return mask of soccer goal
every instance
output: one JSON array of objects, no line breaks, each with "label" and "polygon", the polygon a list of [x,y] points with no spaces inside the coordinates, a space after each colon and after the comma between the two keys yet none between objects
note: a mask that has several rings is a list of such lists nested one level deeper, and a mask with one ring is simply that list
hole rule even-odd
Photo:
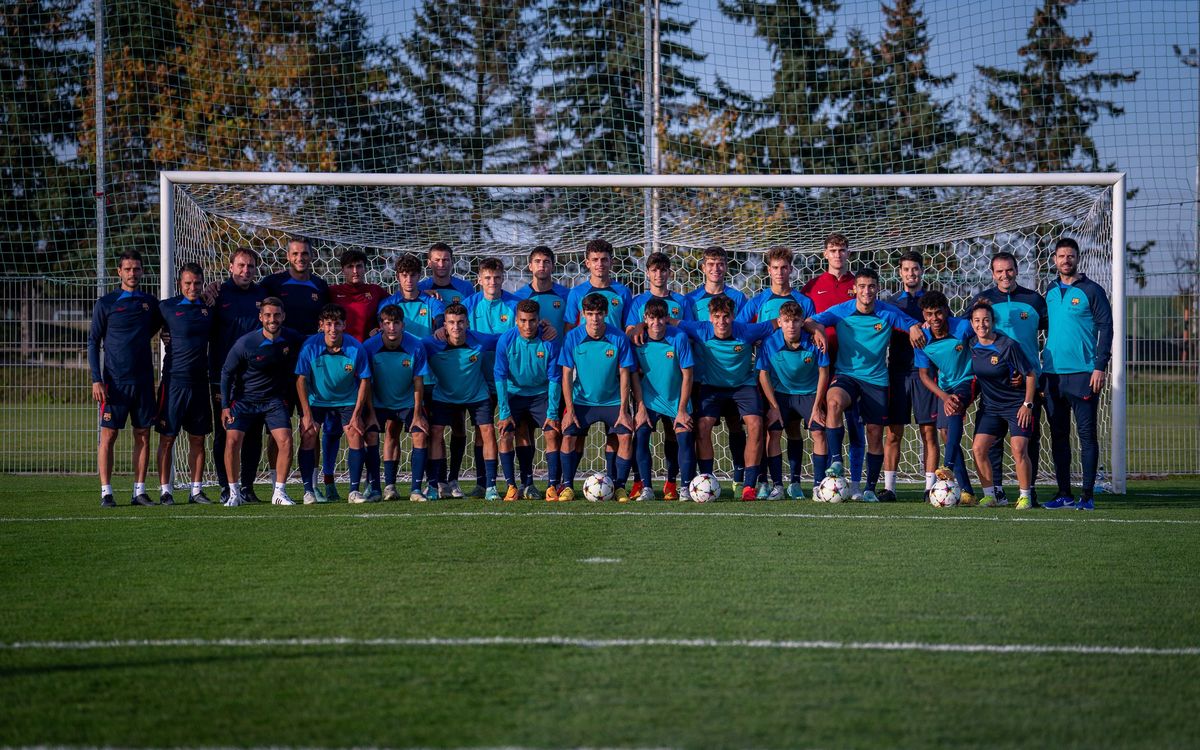
[{"label": "soccer goal", "polygon": [[[473,278],[476,259],[500,256],[508,269],[506,288],[514,290],[527,283],[526,260],[530,248],[544,244],[556,251],[560,281],[568,285],[586,277],[582,251],[588,239],[602,237],[615,246],[614,275],[635,293],[645,290],[644,259],[657,250],[674,258],[675,288],[686,291],[703,284],[699,263],[704,248],[718,244],[730,254],[729,283],[752,296],[767,283],[761,254],[771,246],[785,245],[796,252],[795,285],[823,271],[822,244],[827,234],[840,231],[851,239],[851,267],[874,266],[881,274],[884,298],[900,288],[895,259],[904,252],[919,251],[926,260],[925,286],[945,291],[957,315],[968,300],[991,285],[990,256],[1003,250],[1018,258],[1020,284],[1042,292],[1053,278],[1052,245],[1059,236],[1075,237],[1082,249],[1081,270],[1107,289],[1113,304],[1114,340],[1110,383],[1101,408],[1101,462],[1115,492],[1124,493],[1126,471],[1125,268],[1125,177],[1123,173],[811,176],[677,175],[480,175],[161,172],[161,296],[174,295],[174,267],[183,262],[199,262],[213,278],[224,278],[232,249],[250,246],[263,257],[263,273],[283,269],[285,237],[295,232],[311,238],[316,254],[315,272],[332,282],[339,278],[338,258],[346,249],[362,249],[371,260],[369,280],[392,288],[394,258],[409,252],[421,254],[435,241],[448,242],[455,250],[457,275]],[[907,429],[900,472],[909,479],[922,475],[916,429]],[[1050,477],[1048,428],[1043,433],[1042,480]],[[595,470],[604,463],[596,450],[581,469]],[[719,453],[718,467],[729,471],[728,455]]]}]

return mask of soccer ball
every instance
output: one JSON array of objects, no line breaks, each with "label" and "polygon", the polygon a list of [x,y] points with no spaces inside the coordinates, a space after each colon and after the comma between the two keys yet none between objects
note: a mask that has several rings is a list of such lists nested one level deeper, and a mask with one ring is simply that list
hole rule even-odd
[{"label": "soccer ball", "polygon": [[843,477],[837,476],[824,477],[818,488],[817,496],[821,502],[836,503],[840,503],[848,499],[850,495],[849,483]]},{"label": "soccer ball", "polygon": [[950,507],[957,504],[959,495],[959,491],[956,483],[952,480],[938,479],[932,486],[929,493],[929,502],[936,507]]},{"label": "soccer ball", "polygon": [[692,479],[689,485],[690,496],[694,502],[701,503],[709,502],[719,498],[722,490],[719,480],[713,474],[699,474]]},{"label": "soccer ball", "polygon": [[600,473],[596,473],[589,476],[585,481],[583,485],[583,494],[586,499],[593,502],[601,502],[611,500],[614,493],[614,485],[612,481],[606,474]]}]

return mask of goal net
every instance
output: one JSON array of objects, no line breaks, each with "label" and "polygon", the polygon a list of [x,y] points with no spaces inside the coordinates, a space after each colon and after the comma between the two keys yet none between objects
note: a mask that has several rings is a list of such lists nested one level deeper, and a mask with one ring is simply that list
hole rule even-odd
[{"label": "goal net", "polygon": [[[614,277],[636,294],[645,290],[644,258],[656,250],[673,258],[674,289],[687,292],[703,284],[700,266],[704,248],[718,244],[730,255],[728,283],[752,296],[768,284],[762,255],[770,246],[783,245],[795,251],[795,287],[823,271],[823,237],[836,230],[850,237],[852,268],[870,266],[880,271],[883,299],[900,291],[896,258],[912,250],[925,257],[925,285],[945,292],[958,315],[972,297],[993,285],[989,259],[1002,250],[1018,258],[1020,284],[1042,292],[1053,278],[1052,251],[1054,240],[1067,235],[1080,242],[1083,272],[1108,289],[1117,321],[1111,382],[1101,407],[1101,463],[1121,492],[1124,477],[1123,434],[1123,302],[1123,177],[1113,174],[814,177],[661,176],[581,177],[514,175],[342,175],[175,172],[161,175],[162,219],[161,297],[175,294],[173,269],[185,262],[199,262],[211,278],[224,278],[232,250],[249,246],[262,257],[261,274],[283,270],[286,236],[299,233],[313,240],[316,273],[331,283],[340,281],[339,255],[358,248],[370,258],[368,280],[394,290],[394,259],[406,253],[422,254],[433,242],[446,242],[455,249],[455,274],[473,281],[478,259],[497,256],[506,262],[506,288],[513,291],[528,282],[527,253],[544,243],[556,252],[558,281],[569,286],[587,277],[582,250],[589,239],[600,237],[614,244]],[[900,470],[903,478],[914,479],[924,474],[915,428],[905,434]],[[598,435],[593,435],[581,471],[603,468]],[[727,475],[731,468],[723,431],[716,441],[718,472]],[[1052,478],[1048,431],[1043,429],[1042,480]],[[655,442],[656,472],[663,471],[661,446]]]}]

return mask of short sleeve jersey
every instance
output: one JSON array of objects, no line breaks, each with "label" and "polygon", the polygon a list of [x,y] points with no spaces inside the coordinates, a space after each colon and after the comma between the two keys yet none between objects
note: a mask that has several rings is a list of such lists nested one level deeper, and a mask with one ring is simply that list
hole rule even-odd
[{"label": "short sleeve jersey", "polygon": [[366,341],[377,327],[377,311],[380,302],[389,296],[381,286],[373,284],[338,284],[329,286],[331,302],[341,305],[346,311],[346,321],[345,332],[362,342]]},{"label": "short sleeve jersey", "polygon": [[262,329],[259,317],[259,306],[267,294],[260,284],[254,283],[244,290],[231,280],[227,279],[219,288],[212,310],[213,318],[209,351],[209,368],[210,382],[220,384],[221,372],[228,354],[236,341],[247,333]]},{"label": "short sleeve jersey", "polygon": [[644,292],[634,297],[626,312],[624,327],[638,324],[643,322],[646,303],[653,299],[661,299],[667,304],[667,316],[672,319],[683,320],[696,320],[695,312],[690,300],[679,292],[670,292],[667,297],[658,297],[650,292]]},{"label": "short sleeve jersey", "polygon": [[816,394],[821,368],[830,366],[827,353],[819,351],[809,335],[804,334],[796,346],[787,344],[782,330],[777,330],[760,344],[756,364],[758,370],[767,372],[773,389],[778,393],[793,395]]},{"label": "short sleeve jersey", "polygon": [[560,284],[554,283],[550,290],[542,292],[535,291],[530,284],[527,284],[514,293],[518,301],[525,299],[532,299],[538,303],[540,319],[548,321],[558,332],[561,337],[566,331],[566,305],[571,290]]},{"label": "short sleeve jersey", "polygon": [[927,343],[925,347],[914,351],[914,366],[920,369],[936,369],[938,387],[948,392],[970,381],[973,376],[971,353],[966,346],[966,340],[972,337],[973,333],[969,321],[963,318],[951,317],[948,321],[948,335],[940,339],[934,337],[931,329],[923,329]]},{"label": "short sleeve jersey", "polygon": [[1040,353],[1039,332],[1047,329],[1048,321],[1046,301],[1035,291],[1018,285],[1010,292],[1002,292],[995,286],[983,292],[972,302],[985,301],[992,305],[996,331],[1016,341],[1020,346],[1027,360],[1040,371]]},{"label": "short sleeve jersey", "polygon": [[491,370],[484,371],[484,354],[495,350],[499,336],[468,330],[463,345],[453,345],[430,336],[422,340],[430,370],[436,381],[432,397],[439,402],[458,405],[471,404],[489,400],[488,382],[494,377]]},{"label": "short sleeve jersey", "polygon": [[[890,343],[888,357],[888,369],[892,379],[901,378],[907,375],[915,369],[914,358],[914,350],[906,332],[893,330]],[[919,300],[925,294],[924,290],[918,290],[914,295],[905,290],[891,297],[887,301],[913,319],[919,322],[923,320],[923,314],[920,307]]]},{"label": "short sleeve jersey", "polygon": [[475,287],[470,282],[451,275],[448,285],[437,285],[432,277],[418,281],[418,290],[425,293],[437,292],[442,304],[447,306],[455,302],[461,302],[475,292]]},{"label": "short sleeve jersey", "polygon": [[811,299],[799,291],[792,290],[786,295],[780,295],[767,288],[749,300],[738,317],[739,321],[752,323],[772,321],[778,318],[780,308],[788,302],[795,302],[802,308],[803,320],[815,314],[815,308]]},{"label": "short sleeve jersey", "polygon": [[279,297],[283,303],[286,326],[306,335],[311,335],[317,331],[320,310],[330,301],[328,284],[313,274],[306,280],[295,280],[288,270],[267,276],[261,283],[267,295]]},{"label": "short sleeve jersey", "polygon": [[[694,367],[692,347],[688,336],[678,328],[668,326],[662,339],[654,340],[647,334],[644,344],[634,347],[644,400],[648,409],[671,418],[679,411],[683,374],[683,370]],[[685,411],[690,412],[690,404],[685,404]]]},{"label": "short sleeve jersey", "polygon": [[738,320],[742,319],[742,312],[747,304],[747,299],[744,293],[734,287],[726,285],[721,293],[715,295],[708,293],[703,285],[686,295],[691,302],[694,309],[695,319],[703,322],[709,320],[709,305],[714,297],[723,295],[728,297],[734,302],[734,318]]},{"label": "short sleeve jersey", "polygon": [[228,355],[222,373],[221,388],[222,404],[229,408],[235,400],[261,402],[276,398],[292,403],[296,400],[295,380],[295,364],[305,337],[293,329],[282,327],[274,339],[266,338],[261,329],[248,333],[235,342]]},{"label": "short sleeve jersey", "polygon": [[559,415],[561,399],[561,370],[558,363],[561,351],[559,340],[545,341],[539,336],[529,339],[524,338],[517,329],[513,328],[501,335],[496,347],[493,371],[498,404],[498,419],[505,419],[510,416],[509,397],[513,395],[525,396],[548,395],[548,417],[555,420]]},{"label": "short sleeve jersey", "polygon": [[191,302],[181,294],[161,302],[159,306],[165,329],[170,336],[163,368],[164,378],[175,384],[189,385],[201,385],[207,382],[209,365],[208,350],[214,316],[211,309],[200,299]]},{"label": "short sleeve jersey", "polygon": [[383,308],[394,304],[402,310],[404,318],[404,325],[405,331],[420,339],[430,336],[436,328],[440,327],[442,318],[444,314],[444,305],[438,300],[421,293],[414,299],[406,299],[402,291],[398,291],[381,301],[378,307],[377,315]]},{"label": "short sleeve jersey", "polygon": [[991,344],[983,345],[973,336],[967,340],[971,358],[971,365],[981,392],[981,408],[987,413],[1005,413],[1020,406],[1024,402],[1025,386],[1013,387],[1010,382],[1016,374],[1033,372],[1033,368],[1024,355],[1022,349],[1016,341],[1002,334],[998,334]]},{"label": "short sleeve jersey", "polygon": [[622,368],[632,371],[636,365],[629,340],[619,328],[609,325],[602,336],[594,338],[588,335],[586,325],[581,325],[568,332],[562,348],[559,362],[562,367],[573,369],[572,398],[574,404],[588,406],[616,406],[621,403],[620,382],[620,372]]},{"label": "short sleeve jersey", "polygon": [[872,385],[886,387],[889,381],[886,360],[892,329],[906,331],[918,323],[890,304],[877,301],[872,312],[859,312],[856,300],[849,300],[816,315],[812,319],[821,325],[834,328],[839,342],[834,365],[836,374],[843,375]]},{"label": "short sleeve jersey", "polygon": [[714,387],[731,389],[754,385],[756,381],[754,349],[755,344],[770,335],[776,329],[773,322],[751,324],[732,322],[731,336],[727,338],[718,338],[711,323],[704,321],[681,321],[680,327],[695,343],[697,356],[704,364],[700,377],[703,384]]},{"label": "short sleeve jersey", "polygon": [[[502,290],[500,298],[493,300],[486,298],[483,292],[476,292],[463,299],[462,303],[468,310],[467,320],[469,330],[484,333],[500,335],[514,328],[516,316],[516,306],[519,301],[512,293]],[[495,351],[486,351],[484,355],[484,372],[491,373],[494,367],[495,359]],[[494,382],[489,379],[489,391],[494,387]]]},{"label": "short sleeve jersey", "polygon": [[[111,384],[142,385],[153,384],[154,376],[151,341],[163,324],[158,299],[138,289],[132,292],[119,289],[98,299],[94,307],[88,342],[88,356],[92,381]],[[104,354],[103,372],[101,368],[101,347]]]},{"label": "short sleeve jersey", "polygon": [[398,410],[414,407],[414,378],[427,376],[429,372],[424,346],[420,340],[405,330],[396,348],[388,348],[382,334],[377,334],[368,339],[363,345],[369,360],[372,376],[372,401],[375,406],[385,409]]},{"label": "short sleeve jersey", "polygon": [[627,287],[614,281],[608,287],[593,287],[589,279],[571,289],[567,300],[566,321],[571,326],[580,326],[583,320],[582,311],[583,300],[590,294],[599,293],[607,299],[609,306],[605,319],[607,325],[623,330],[626,312],[632,301],[632,295]]},{"label": "short sleeve jersey", "polygon": [[347,334],[343,335],[341,348],[335,352],[327,346],[324,333],[316,333],[304,342],[297,359],[295,374],[306,378],[309,405],[324,408],[335,408],[350,407],[356,405],[360,380],[371,378],[371,370],[366,350],[358,340]]},{"label": "short sleeve jersey", "polygon": [[1112,313],[1108,298],[1102,287],[1082,274],[1073,285],[1067,285],[1056,279],[1045,296],[1049,319],[1049,331],[1042,357],[1046,372],[1058,374],[1083,373],[1106,369],[1110,361],[1113,335]]}]

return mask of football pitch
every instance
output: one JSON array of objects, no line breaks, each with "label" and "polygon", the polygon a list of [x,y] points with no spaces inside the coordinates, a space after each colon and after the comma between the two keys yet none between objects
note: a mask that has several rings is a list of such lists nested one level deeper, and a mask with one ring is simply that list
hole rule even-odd
[{"label": "football pitch", "polygon": [[490,503],[479,500],[296,507],[128,507],[128,477],[119,477],[117,510],[100,510],[94,479],[3,476],[0,486],[0,746],[344,748],[480,747],[1196,747],[1200,739],[1200,481],[1133,482],[1128,497],[1097,496],[1097,512],[930,508],[908,489],[897,504],[828,506],[809,502],[592,504]]}]

